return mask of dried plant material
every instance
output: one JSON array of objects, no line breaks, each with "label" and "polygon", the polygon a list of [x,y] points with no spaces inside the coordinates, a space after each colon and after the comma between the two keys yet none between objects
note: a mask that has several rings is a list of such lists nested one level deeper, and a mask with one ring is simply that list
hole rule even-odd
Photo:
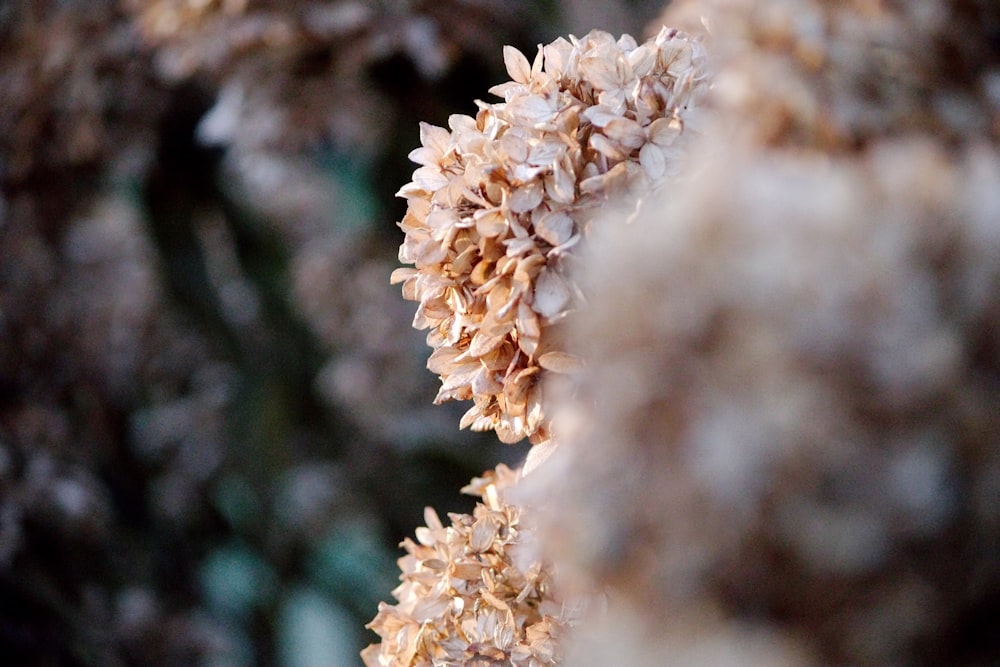
[{"label": "dried plant material", "polygon": [[435,350],[427,366],[441,376],[442,385],[436,401],[473,400],[461,426],[494,431],[504,443],[528,437],[536,444],[550,438],[550,425],[540,399],[546,373],[565,373],[578,367],[577,361],[561,352],[557,325],[576,306],[578,290],[567,274],[566,257],[587,234],[592,215],[615,193],[662,184],[676,169],[677,137],[705,79],[701,46],[682,33],[665,28],[642,46],[626,35],[618,39],[596,30],[581,38],[559,39],[541,48],[531,61],[512,46],[503,50],[510,81],[490,89],[505,101],[494,104],[480,102],[477,116],[453,115],[447,129],[421,123],[421,146],[409,155],[420,166],[398,194],[408,200],[408,212],[400,224],[406,236],[399,253],[400,261],[415,267],[396,270],[392,282],[401,283],[405,298],[420,302],[413,326],[430,330],[426,341]]},{"label": "dried plant material", "polygon": [[374,620],[368,625],[383,638],[381,643],[369,646],[362,654],[366,667],[393,667],[498,664],[528,667],[542,667],[559,664],[562,653],[558,639],[580,614],[578,607],[564,604],[554,591],[552,568],[530,557],[531,531],[525,524],[524,510],[504,501],[505,491],[517,481],[519,474],[502,465],[474,480],[463,491],[482,497],[472,515],[450,514],[451,524],[445,527],[432,509],[425,510],[426,527],[416,529],[417,543],[407,538],[402,544],[408,554],[399,560],[402,584],[393,591],[397,605],[382,603]]},{"label": "dried plant material", "polygon": [[[713,87],[711,106],[728,120],[735,137],[766,145],[792,145],[830,151],[852,151],[876,138],[913,131],[958,141],[976,135],[1000,138],[1000,105],[996,81],[997,51],[995,37],[1000,26],[996,4],[988,1],[924,0],[902,4],[859,1],[840,3],[823,0],[775,0],[764,6],[754,0],[672,0],[659,20],[705,37],[706,48],[712,53]],[[957,77],[955,72],[968,72],[970,77]],[[658,20],[650,31],[660,30]]]},{"label": "dried plant material", "polygon": [[471,4],[460,0],[364,2],[360,0],[291,0],[281,3],[240,0],[122,0],[117,4],[131,16],[132,31],[153,55],[157,74],[169,83],[193,80],[208,82],[222,93],[210,121],[202,125],[204,138],[248,151],[301,149],[323,139],[369,151],[384,138],[385,122],[396,113],[391,100],[380,94],[369,78],[372,67],[395,55],[410,62],[423,80],[440,80],[466,54],[489,49],[503,33],[525,20],[523,10],[497,0],[481,0]]},{"label": "dried plant material", "polygon": [[[564,592],[577,582],[607,587],[612,612],[584,619],[565,646],[567,667],[686,665],[690,667],[932,664],[949,667],[1000,664],[1000,641],[979,631],[993,622],[1000,567],[993,545],[1000,544],[998,374],[1000,367],[1000,95],[999,3],[940,0],[900,3],[804,0],[675,0],[664,17],[675,24],[678,11],[706,15],[712,86],[704,103],[713,110],[684,170],[692,178],[643,202],[629,226],[595,223],[576,277],[588,303],[574,315],[562,348],[587,360],[569,400],[550,393],[546,409],[558,412],[558,449],[519,486],[519,497],[535,503],[540,549],[557,563]],[[669,144],[670,126],[661,123],[654,134]]]},{"label": "dried plant material", "polygon": [[[23,0],[6,2],[0,10],[0,125],[0,180],[5,198],[16,195],[9,189],[45,174],[44,181],[52,181],[66,169],[92,168],[150,140],[149,125],[165,111],[166,97],[162,88],[145,78],[146,55],[138,52],[136,41],[111,3],[70,2],[38,3]],[[22,205],[12,202],[9,215],[13,216]],[[0,227],[4,220],[3,207],[0,203]]]},{"label": "dried plant material", "polygon": [[[620,613],[585,621],[566,646],[568,667],[597,667],[624,653],[623,665],[660,665],[668,655],[688,665],[915,665],[931,646],[936,665],[994,664],[1000,652],[995,641],[967,662],[954,652],[954,631],[984,620],[986,600],[1000,578],[996,557],[976,546],[1000,540],[1000,507],[989,498],[999,474],[997,383],[980,380],[1000,364],[994,333],[1000,329],[1000,148],[978,143],[958,149],[911,137],[885,140],[856,157],[803,156],[800,151],[725,151],[682,194],[651,200],[629,226],[595,238],[586,258],[588,305],[576,319],[567,347],[587,360],[574,399],[549,405],[561,421],[556,453],[526,476],[521,487],[539,515],[541,551],[558,564],[562,584],[605,585]],[[624,271],[636,281],[626,295],[603,276]],[[583,425],[575,437],[565,437],[567,410]],[[982,573],[977,583],[956,581],[955,571]],[[746,642],[755,636],[761,654],[751,659]],[[720,194],[716,182],[733,184]]]}]

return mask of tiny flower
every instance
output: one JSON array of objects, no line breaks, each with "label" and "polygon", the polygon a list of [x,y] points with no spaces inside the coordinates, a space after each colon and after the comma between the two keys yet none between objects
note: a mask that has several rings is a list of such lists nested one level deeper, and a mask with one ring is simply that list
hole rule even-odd
[{"label": "tiny flower", "polygon": [[391,281],[402,284],[404,297],[419,302],[413,326],[430,330],[426,341],[434,349],[427,366],[443,380],[436,401],[473,400],[460,426],[495,431],[504,443],[528,437],[535,445],[550,438],[550,425],[542,407],[542,390],[548,373],[567,373],[580,365],[561,349],[559,323],[575,308],[581,297],[567,267],[595,212],[617,191],[661,184],[676,171],[678,141],[688,109],[705,80],[704,57],[700,44],[679,31],[666,29],[641,46],[627,35],[618,40],[601,30],[540,46],[532,61],[514,47],[504,47],[504,61],[511,80],[490,90],[504,101],[493,104],[479,102],[476,117],[453,115],[447,129],[421,123],[421,146],[409,155],[420,166],[398,194],[408,200],[408,211],[400,225],[406,235],[398,256],[408,267],[395,270]]}]

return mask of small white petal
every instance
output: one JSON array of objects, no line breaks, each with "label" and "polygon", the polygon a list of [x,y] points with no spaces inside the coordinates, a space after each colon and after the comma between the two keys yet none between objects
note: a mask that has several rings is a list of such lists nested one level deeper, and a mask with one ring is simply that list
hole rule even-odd
[{"label": "small white petal", "polygon": [[457,133],[478,131],[475,118],[464,114],[453,114],[449,116],[448,124],[452,131]]},{"label": "small white petal", "polygon": [[511,117],[522,124],[530,126],[546,123],[550,121],[555,111],[547,99],[539,95],[524,95],[516,98],[507,103],[506,108]]},{"label": "small white petal", "polygon": [[541,317],[550,318],[560,314],[569,303],[570,299],[570,292],[564,281],[556,272],[546,267],[539,274],[536,280],[532,307]]},{"label": "small white petal", "polygon": [[449,185],[450,179],[435,167],[425,166],[417,169],[413,174],[413,183],[427,192],[434,192]]},{"label": "small white petal", "polygon": [[561,37],[550,44],[543,47],[544,57],[544,70],[551,76],[558,79],[567,73],[567,69],[573,48],[572,43]]},{"label": "small white petal", "polygon": [[390,278],[390,284],[394,285],[414,278],[417,274],[417,270],[409,267],[401,267],[392,271]]},{"label": "small white petal", "polygon": [[523,136],[513,131],[507,131],[500,140],[500,148],[505,152],[508,157],[517,162],[526,162],[529,152],[529,145]]},{"label": "small white petal", "polygon": [[450,134],[448,130],[425,122],[420,122],[420,138],[422,145],[435,151],[441,156],[447,151],[450,139]]},{"label": "small white petal", "polygon": [[534,181],[526,185],[515,189],[510,196],[509,203],[510,209],[515,213],[524,213],[533,209],[538,206],[542,199],[544,194],[544,186],[542,182],[538,181]]},{"label": "small white petal", "polygon": [[567,151],[567,144],[560,140],[558,141],[541,141],[536,144],[531,146],[527,156],[527,160],[530,164],[540,166],[551,166]]},{"label": "small white petal", "polygon": [[543,66],[544,57],[543,46],[539,43],[536,54],[531,66],[530,79],[533,81],[537,80]]},{"label": "small white petal", "polygon": [[525,85],[517,82],[504,82],[506,83],[496,85],[489,88],[488,92],[492,95],[503,98],[506,102],[515,98],[526,90]]},{"label": "small white petal", "polygon": [[477,232],[482,236],[488,238],[493,238],[502,235],[507,229],[508,224],[506,218],[499,209],[484,209],[476,211],[473,216]]},{"label": "small white petal", "polygon": [[640,163],[647,176],[653,181],[656,182],[664,178],[667,172],[666,158],[662,149],[654,143],[647,143],[640,151],[639,155]]},{"label": "small white petal", "polygon": [[574,202],[576,196],[575,191],[576,184],[573,174],[560,163],[555,164],[553,172],[550,176],[546,177],[546,189],[550,197],[555,201],[559,203],[569,204]]},{"label": "small white petal", "polygon": [[646,142],[646,134],[642,127],[634,121],[627,118],[618,118],[608,123],[604,130],[604,134],[610,139],[621,146],[630,150],[634,150],[641,147]]},{"label": "small white petal", "polygon": [[627,154],[622,151],[621,148],[602,134],[594,133],[590,138],[589,142],[592,148],[612,160],[623,160],[627,158]]},{"label": "small white petal", "polygon": [[422,146],[411,151],[408,155],[408,159],[415,163],[427,166],[438,164],[442,155],[431,147]]},{"label": "small white petal", "polygon": [[602,128],[611,122],[622,118],[621,115],[613,112],[607,108],[599,105],[589,107],[585,110],[581,114],[595,126]]},{"label": "small white petal", "polygon": [[559,351],[552,351],[541,355],[538,359],[538,362],[541,367],[547,370],[558,373],[567,374],[577,372],[583,368],[583,362],[580,358],[568,353]]},{"label": "small white petal", "polygon": [[503,53],[504,62],[508,73],[513,81],[524,84],[528,83],[530,79],[531,67],[527,59],[519,50],[512,46],[503,46]]},{"label": "small white petal", "polygon": [[587,80],[599,90],[605,91],[620,88],[624,82],[614,61],[607,58],[602,54],[581,57],[579,65],[581,73]]},{"label": "small white petal", "polygon": [[632,50],[628,55],[628,61],[634,72],[637,77],[649,76],[656,64],[658,55],[656,47],[650,43],[646,43]]},{"label": "small white petal", "polygon": [[670,146],[676,139],[679,135],[682,129],[682,125],[679,119],[675,118],[660,118],[653,121],[647,129],[647,134],[650,141],[664,147]]},{"label": "small white petal", "polygon": [[566,242],[572,236],[574,225],[573,220],[569,215],[562,211],[551,211],[541,216],[539,219],[534,221],[534,230],[537,235],[553,246],[558,246]]}]

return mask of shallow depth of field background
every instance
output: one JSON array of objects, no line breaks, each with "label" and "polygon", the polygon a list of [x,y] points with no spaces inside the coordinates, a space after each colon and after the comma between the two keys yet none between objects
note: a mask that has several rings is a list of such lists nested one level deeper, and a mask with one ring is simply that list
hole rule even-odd
[{"label": "shallow depth of field background", "polygon": [[420,524],[424,505],[457,512],[472,506],[457,490],[486,467],[523,457],[524,447],[501,447],[492,436],[457,431],[463,406],[432,406],[438,380],[425,369],[424,334],[408,328],[414,310],[387,281],[401,236],[395,226],[405,207],[394,195],[413,169],[405,155],[418,144],[418,120],[445,125],[449,113],[476,113],[473,100],[504,79],[501,45],[516,44],[532,58],[536,44],[595,27],[639,34],[662,6],[659,2],[449,0],[360,2],[233,0],[8,0],[0,3],[0,657],[8,666],[247,666],[318,667],[361,664],[356,652],[377,637],[362,628],[396,584],[397,543]]}]

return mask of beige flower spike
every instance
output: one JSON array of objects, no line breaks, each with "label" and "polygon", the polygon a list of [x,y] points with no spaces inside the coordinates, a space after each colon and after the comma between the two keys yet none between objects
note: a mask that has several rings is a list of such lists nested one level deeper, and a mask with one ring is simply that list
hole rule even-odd
[{"label": "beige flower spike", "polygon": [[581,363],[560,348],[559,324],[578,304],[581,297],[567,267],[593,216],[614,193],[662,183],[673,174],[686,115],[705,79],[702,45],[681,32],[664,28],[656,37],[639,46],[629,35],[616,40],[606,32],[594,31],[581,38],[559,39],[539,49],[532,62],[510,45],[504,48],[504,61],[511,80],[490,90],[504,101],[492,104],[478,102],[477,116],[452,115],[447,129],[421,123],[421,145],[409,157],[420,166],[398,194],[408,200],[408,210],[400,226],[406,234],[398,258],[413,267],[396,269],[392,283],[402,283],[403,297],[419,302],[413,325],[428,330],[427,343],[434,349],[427,366],[441,377],[442,385],[435,401],[473,400],[460,426],[494,431],[504,443],[529,438],[534,445],[550,439],[550,424],[543,408],[542,393],[547,375],[572,373]]},{"label": "beige flower spike", "polygon": [[[429,367],[443,381],[436,400],[473,400],[460,426],[495,431],[504,443],[528,437],[534,445],[522,470],[526,473],[547,459],[556,444],[542,406],[546,377],[573,375],[583,363],[560,346],[560,324],[583,299],[567,266],[597,211],[617,192],[656,187],[671,176],[680,147],[684,116],[705,79],[702,46],[682,33],[665,29],[641,47],[628,35],[617,40],[599,31],[540,47],[532,63],[514,47],[504,47],[504,60],[511,80],[490,90],[505,101],[480,106],[476,118],[456,114],[449,119],[450,130],[426,124],[420,126],[421,146],[409,155],[419,166],[398,195],[408,199],[400,261],[413,266],[392,273],[405,298],[419,302],[413,326],[428,330]],[[382,604],[370,626],[382,639],[361,653],[367,667],[415,667],[474,665],[553,666],[562,663],[559,636],[578,621],[586,605],[560,599],[551,565],[539,559],[530,536],[530,510],[504,498],[522,475],[500,465],[462,490],[482,497],[472,515],[450,514],[448,526],[428,507],[424,526],[402,544],[408,554],[400,559],[401,583],[393,592],[398,604]]]}]

